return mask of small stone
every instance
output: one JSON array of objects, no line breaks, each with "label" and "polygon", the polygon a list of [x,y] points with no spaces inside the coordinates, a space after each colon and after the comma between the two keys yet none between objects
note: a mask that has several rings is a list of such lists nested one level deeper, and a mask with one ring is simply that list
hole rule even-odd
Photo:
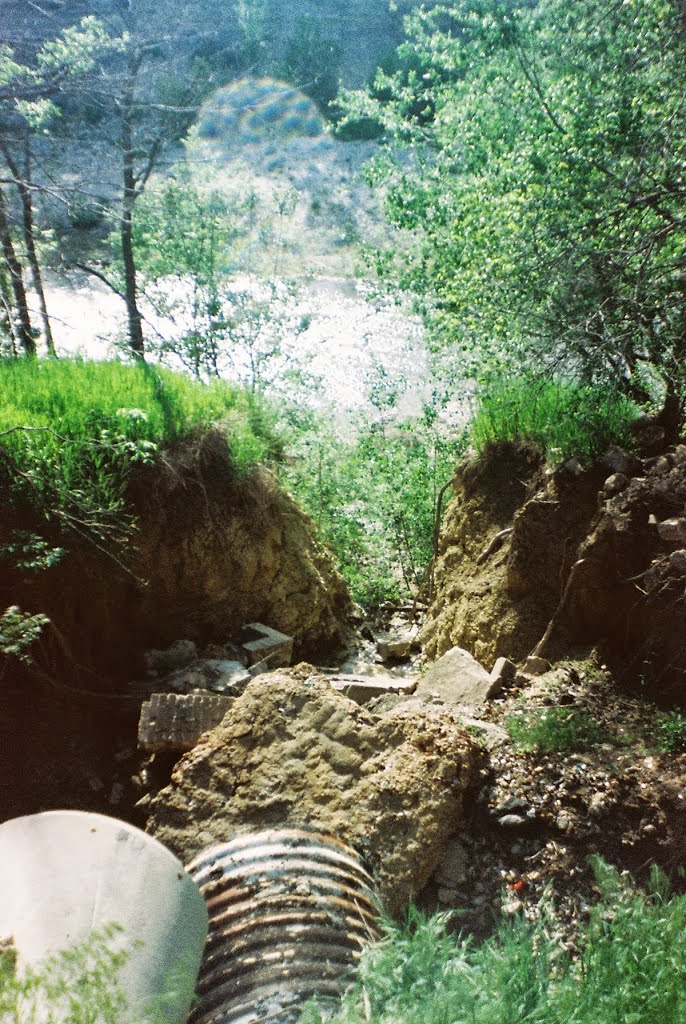
[{"label": "small stone", "polygon": [[502,827],[510,829],[520,828],[527,823],[526,818],[518,814],[506,814],[498,818],[498,824]]},{"label": "small stone", "polygon": [[627,487],[629,483],[629,478],[625,475],[621,473],[614,473],[605,480],[603,487],[603,493],[605,497],[611,497],[619,493]]},{"label": "small stone", "polygon": [[525,662],[523,669],[524,673],[533,676],[539,676],[550,670],[551,666],[547,660],[538,656],[528,656]]},{"label": "small stone", "polygon": [[467,853],[462,843],[457,840],[453,840],[448,847],[441,863],[435,875],[435,879],[438,885],[453,890],[466,881],[468,861]]},{"label": "small stone", "polygon": [[682,518],[670,518],[659,523],[657,528],[660,539],[667,543],[686,543],[686,519]]},{"label": "small stone", "polygon": [[377,652],[384,662],[399,660],[403,660],[409,656],[411,649],[412,640],[408,637],[391,637],[377,641]]},{"label": "small stone", "polygon": [[504,802],[498,805],[496,812],[498,815],[502,815],[518,811],[525,811],[528,806],[528,802],[523,798],[516,796],[511,796]]},{"label": "small stone", "polygon": [[523,906],[520,900],[512,899],[503,904],[501,909],[503,914],[510,916],[517,914],[522,910]]},{"label": "small stone", "polygon": [[489,677],[493,687],[493,693],[497,693],[500,690],[514,684],[517,673],[517,668],[515,664],[505,657],[501,657],[496,660]]},{"label": "small stone", "polygon": [[568,814],[561,812],[557,815],[556,822],[556,826],[562,831],[567,831],[571,828],[572,824],[572,820]]}]

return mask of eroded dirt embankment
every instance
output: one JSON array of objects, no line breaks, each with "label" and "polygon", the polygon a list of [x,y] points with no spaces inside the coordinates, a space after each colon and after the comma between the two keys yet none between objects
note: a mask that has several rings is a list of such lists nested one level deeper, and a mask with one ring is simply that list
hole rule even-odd
[{"label": "eroded dirt embankment", "polygon": [[[127,556],[128,572],[91,545],[70,543],[65,557],[53,567],[32,574],[6,570],[0,577],[0,610],[12,605],[48,615],[51,621],[33,650],[36,671],[30,672],[15,660],[0,664],[0,819],[65,805],[122,814],[119,778],[134,759],[140,703],[128,695],[128,681],[143,677],[143,649],[166,646],[181,637],[195,640],[199,647],[240,639],[243,624],[258,620],[294,637],[295,658],[316,654],[320,662],[343,645],[352,604],[330,554],[316,543],[310,521],[265,470],[237,478],[229,459],[225,440],[219,434],[210,434],[162,458],[157,466],[144,467],[132,485],[132,499],[141,523]],[[33,529],[36,524],[11,522],[6,516],[0,520],[0,545],[14,528]],[[94,691],[102,696],[88,698],[83,691]]]},{"label": "eroded dirt embankment", "polygon": [[673,703],[686,701],[686,445],[679,445],[659,456],[641,458],[614,448],[586,469],[573,459],[554,469],[544,465],[538,453],[525,446],[502,445],[462,464],[458,469],[442,532],[435,574],[435,595],[422,636],[425,652],[433,659],[455,645],[467,648],[487,667],[501,654],[519,662],[535,649],[548,658],[562,657],[578,646],[597,646],[620,682],[641,686],[645,697]]},{"label": "eroded dirt embankment", "polygon": [[239,639],[244,624],[258,619],[295,638],[295,657],[324,656],[343,645],[352,604],[330,554],[316,542],[310,521],[265,469],[238,476],[232,466],[224,437],[211,432],[141,468],[131,483],[131,499],[140,523],[128,551],[115,550],[116,559],[73,537],[63,541],[67,553],[54,567],[35,573],[7,572],[0,581],[0,607],[16,604],[28,611],[43,611],[50,619],[43,651],[44,667],[78,675],[80,665],[88,671],[81,684],[95,673],[103,680],[136,675],[144,648],[164,647],[182,636],[203,645]]}]

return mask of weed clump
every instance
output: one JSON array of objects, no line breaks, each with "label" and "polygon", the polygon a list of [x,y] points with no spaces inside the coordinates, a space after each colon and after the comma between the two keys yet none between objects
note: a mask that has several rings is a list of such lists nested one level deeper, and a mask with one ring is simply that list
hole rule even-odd
[{"label": "weed clump", "polygon": [[506,727],[509,735],[517,747],[526,752],[537,751],[543,753],[579,751],[599,743],[613,740],[610,734],[592,715],[572,709],[561,707],[552,707],[511,715],[507,718]]},{"label": "weed clump", "polygon": [[[414,910],[403,925],[386,922],[384,939],[364,953],[356,982],[329,1024],[511,1024],[515,1021],[542,1024],[680,1024],[686,1019],[686,896],[671,896],[665,877],[654,868],[647,891],[639,891],[613,869],[596,858],[593,864],[601,897],[580,931],[578,958],[571,958],[552,938],[550,906],[544,902],[534,923],[521,916],[501,925],[494,936],[479,946],[464,936],[451,934],[446,927],[450,915],[440,914],[428,919]],[[301,1016],[301,1024],[321,1024],[323,1019],[317,1006],[309,1005]]]}]

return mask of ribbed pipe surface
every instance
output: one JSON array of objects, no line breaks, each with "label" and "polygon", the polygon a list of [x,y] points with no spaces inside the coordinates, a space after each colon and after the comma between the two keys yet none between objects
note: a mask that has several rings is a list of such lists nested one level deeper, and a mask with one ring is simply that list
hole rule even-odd
[{"label": "ribbed pipe surface", "polygon": [[373,882],[353,849],[330,835],[306,828],[283,828],[239,835],[228,842],[208,849],[186,867],[205,897],[210,919],[209,933],[197,988],[199,1000],[189,1019],[190,1024],[294,1024],[306,1000],[315,996],[320,1003],[331,1002],[343,993],[362,948],[377,936],[378,902]]}]

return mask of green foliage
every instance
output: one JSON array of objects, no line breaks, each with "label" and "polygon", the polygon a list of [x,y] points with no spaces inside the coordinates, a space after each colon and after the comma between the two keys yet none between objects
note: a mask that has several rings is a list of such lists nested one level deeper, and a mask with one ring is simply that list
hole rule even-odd
[{"label": "green foliage", "polygon": [[341,53],[341,47],[335,40],[326,37],[322,32],[321,21],[310,15],[303,15],[297,19],[293,32],[286,43],[283,59],[277,70],[285,79],[294,83],[313,99],[324,109],[335,99],[338,91]]},{"label": "green foliage", "polygon": [[608,384],[584,384],[556,379],[545,381],[531,375],[505,379],[497,378],[478,389],[475,412],[470,427],[471,440],[478,451],[496,442],[528,440],[539,446],[551,463],[559,462],[573,456],[588,460],[602,453],[612,442],[630,448],[632,444],[630,425],[638,411],[635,405]]},{"label": "green foliage", "polygon": [[0,616],[0,655],[7,657],[14,657],[27,664],[31,663],[30,649],[33,644],[40,636],[45,625],[49,624],[49,620],[43,613],[31,614],[23,611],[17,606],[10,606]]},{"label": "green foliage", "polygon": [[665,753],[686,753],[686,715],[675,707],[670,711],[659,715],[655,730],[658,749]]},{"label": "green foliage", "polygon": [[685,168],[686,164],[686,38],[682,7],[674,0],[634,0],[606,5],[590,0],[548,0],[514,7],[499,0],[457,0],[416,11],[406,21],[409,39],[401,49],[402,70],[380,75],[374,95],[351,103],[351,114],[381,119],[393,143],[406,149],[399,161],[390,155],[371,170],[372,179],[385,185],[389,218],[408,234],[408,257],[397,259],[394,270],[402,285],[424,294],[430,302],[436,345],[458,345],[466,375],[502,364],[507,374],[527,361],[550,368],[566,365],[590,378],[602,378],[643,399],[662,386],[684,392],[684,274],[686,270]]},{"label": "green foliage", "polygon": [[14,950],[0,951],[0,1023],[5,1024],[107,1024],[125,1024],[130,1021],[125,995],[117,981],[118,974],[130,955],[126,950],[116,949],[115,938],[119,929],[112,927],[91,933],[88,939],[42,962],[38,967],[15,974]]},{"label": "green foliage", "polygon": [[[540,907],[536,924],[519,917],[501,926],[494,936],[479,946],[446,930],[447,915],[426,918],[413,911],[404,925],[385,923],[386,937],[363,954],[356,983],[329,1024],[511,1024],[515,1021],[536,1024],[682,1024],[686,1010],[686,896],[670,896],[664,877],[654,870],[647,893],[635,889],[613,869],[597,860],[594,865],[601,898],[581,928],[579,960],[570,960],[550,938],[550,914],[546,903]],[[313,1004],[301,1016],[301,1024],[321,1024],[324,1018]]]},{"label": "green foliage", "polygon": [[[183,180],[173,180],[141,197],[133,230],[136,259],[143,290],[158,314],[171,326],[148,340],[148,352],[163,363],[183,367],[198,380],[212,381],[227,376],[257,393],[274,382],[292,358],[294,342],[309,322],[296,310],[289,285],[276,279],[266,282],[254,277],[233,280],[231,273],[243,268],[256,236],[272,228],[253,193],[231,201],[217,191],[200,189]],[[291,216],[295,208],[296,193],[276,197],[276,218]]]},{"label": "green foliage", "polygon": [[565,707],[547,707],[508,716],[506,726],[508,733],[517,747],[528,752],[536,751],[543,753],[562,751],[568,752],[582,750],[601,742],[606,742],[613,737],[589,714]]},{"label": "green foliage", "polygon": [[434,411],[427,406],[422,417],[403,420],[388,419],[382,398],[376,416],[362,416],[352,435],[342,436],[331,423],[333,416],[313,415],[307,423],[298,422],[292,441],[285,471],[289,488],[314,521],[324,539],[334,550],[354,599],[367,607],[415,594],[433,554],[434,523],[438,490],[452,476],[455,462],[464,449],[464,439],[448,437],[437,424]]}]

